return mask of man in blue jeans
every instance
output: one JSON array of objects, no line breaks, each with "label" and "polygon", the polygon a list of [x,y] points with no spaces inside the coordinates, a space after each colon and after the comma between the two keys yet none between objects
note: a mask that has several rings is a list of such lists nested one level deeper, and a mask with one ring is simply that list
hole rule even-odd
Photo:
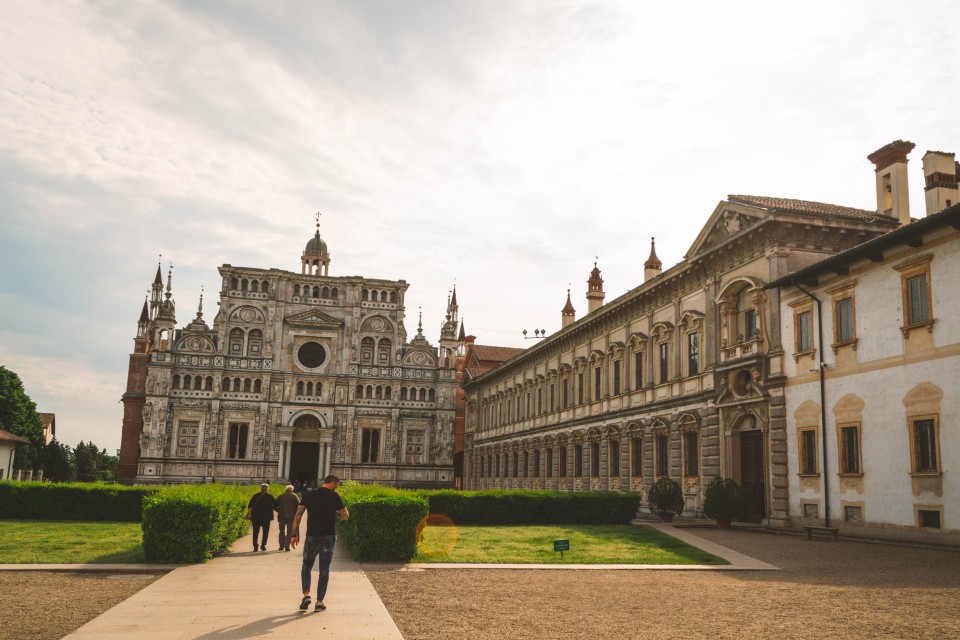
[{"label": "man in blue jeans", "polygon": [[301,569],[302,597],[299,607],[302,611],[307,610],[311,602],[310,593],[310,574],[315,561],[319,557],[319,573],[315,611],[325,611],[326,607],[323,601],[326,593],[329,577],[329,570],[336,542],[336,519],[348,520],[349,513],[341,498],[335,491],[340,481],[335,475],[328,475],[320,488],[305,494],[298,508],[292,525],[293,533],[290,540],[291,544],[295,549],[299,540],[299,525],[304,512],[308,512],[307,532],[303,549],[303,560]]}]

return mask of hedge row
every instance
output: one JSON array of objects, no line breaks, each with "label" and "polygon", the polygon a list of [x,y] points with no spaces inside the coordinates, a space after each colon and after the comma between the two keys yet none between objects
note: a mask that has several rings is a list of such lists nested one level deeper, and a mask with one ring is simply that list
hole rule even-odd
[{"label": "hedge row", "polygon": [[429,502],[430,513],[444,515],[457,524],[463,525],[532,524],[628,524],[636,517],[642,496],[636,493],[596,492],[572,492],[505,490],[471,491],[435,490],[416,492]]},{"label": "hedge row", "polygon": [[213,484],[166,487],[144,499],[142,526],[145,557],[150,562],[176,563],[183,562],[201,562],[227,550],[234,541],[247,533],[250,524],[245,518],[248,500],[256,492],[256,488]]},{"label": "hedge row", "polygon": [[0,481],[0,519],[75,520],[100,521],[122,521],[137,522],[141,520],[143,499],[160,491],[159,487],[130,486],[98,483],[59,483]]},{"label": "hedge row", "polygon": [[377,485],[363,485],[347,482],[338,490],[350,513],[350,519],[339,523],[338,530],[354,559],[361,562],[376,561],[408,561],[415,555],[418,538],[418,527],[428,514],[428,502],[415,493]]}]

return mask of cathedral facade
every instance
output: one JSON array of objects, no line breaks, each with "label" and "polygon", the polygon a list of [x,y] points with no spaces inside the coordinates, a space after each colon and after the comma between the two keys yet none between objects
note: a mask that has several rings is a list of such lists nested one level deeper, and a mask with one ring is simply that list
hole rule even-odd
[{"label": "cathedral facade", "polygon": [[165,288],[159,266],[149,301],[144,302],[129,368],[118,475],[123,481],[140,483],[316,481],[331,472],[345,479],[407,487],[445,487],[453,485],[456,304],[449,304],[439,347],[432,346],[422,333],[422,319],[415,338],[408,341],[404,326],[406,281],[329,276],[330,255],[318,229],[301,256],[301,272],[222,265],[219,307],[211,327],[203,320],[202,297],[194,320],[177,329],[170,273]]}]

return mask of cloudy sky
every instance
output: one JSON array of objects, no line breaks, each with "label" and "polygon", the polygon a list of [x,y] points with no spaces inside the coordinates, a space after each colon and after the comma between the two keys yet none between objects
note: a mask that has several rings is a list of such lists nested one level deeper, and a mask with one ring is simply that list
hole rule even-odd
[{"label": "cloudy sky", "polygon": [[119,444],[126,367],[140,308],[161,254],[174,265],[173,288],[181,327],[192,319],[203,285],[207,320],[213,317],[221,263],[298,271],[300,253],[313,231],[314,213],[322,210],[321,231],[332,252],[331,274],[403,279],[409,282],[406,328],[412,337],[422,304],[425,334],[435,344],[449,290],[455,282],[466,329],[485,344],[523,346],[522,329],[558,330],[568,285],[581,316],[588,273],[597,255],[609,300],[640,283],[651,236],[666,267],[680,261],[703,223],[726,194],[769,195],[875,208],[873,173],[865,155],[899,137],[918,143],[911,165],[913,215],[923,215],[921,157],[926,149],[960,151],[957,27],[954,3],[918,1],[701,2],[444,0],[252,2],[2,1],[0,9],[0,364],[18,372],[40,409],[57,413],[59,439],[72,445],[83,438],[113,451]]}]

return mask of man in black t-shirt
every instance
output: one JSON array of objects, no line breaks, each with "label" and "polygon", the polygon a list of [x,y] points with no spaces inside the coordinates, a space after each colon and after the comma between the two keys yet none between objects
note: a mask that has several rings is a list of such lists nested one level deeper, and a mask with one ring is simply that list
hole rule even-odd
[{"label": "man in black t-shirt", "polygon": [[323,602],[327,588],[329,577],[329,569],[336,541],[336,519],[348,520],[349,513],[342,500],[335,490],[339,484],[339,479],[333,475],[328,475],[320,488],[305,494],[297,510],[292,527],[291,545],[295,548],[299,540],[299,525],[304,512],[308,512],[307,532],[303,549],[303,560],[301,569],[302,597],[299,610],[307,610],[310,604],[310,574],[314,563],[319,555],[319,573],[315,611],[323,611],[327,608]]}]

